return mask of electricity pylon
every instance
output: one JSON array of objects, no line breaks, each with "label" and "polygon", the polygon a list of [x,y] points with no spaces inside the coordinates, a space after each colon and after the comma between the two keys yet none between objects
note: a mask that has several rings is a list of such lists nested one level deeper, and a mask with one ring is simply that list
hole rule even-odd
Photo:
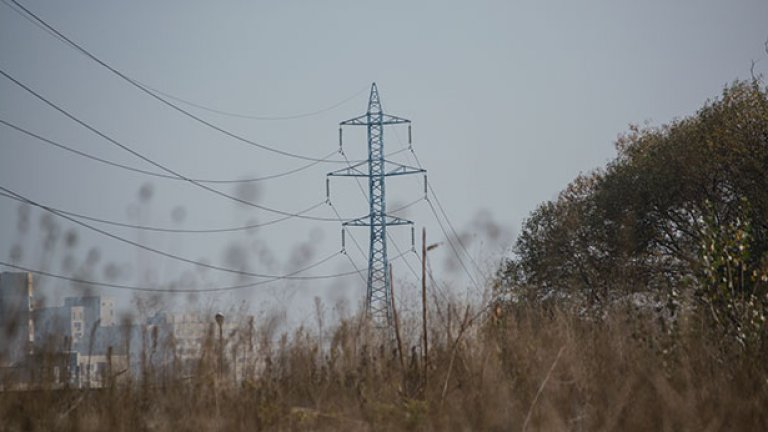
[{"label": "electricity pylon", "polygon": [[[391,176],[425,173],[425,170],[392,162],[385,159],[384,148],[384,125],[409,124],[409,145],[411,136],[410,129],[410,120],[391,115],[384,114],[376,84],[372,83],[367,112],[362,115],[340,123],[340,143],[341,144],[341,126],[367,126],[368,159],[329,174],[327,176],[368,177],[368,185],[369,215],[344,222],[342,226],[370,226],[369,255],[366,300],[366,312],[375,325],[381,327],[392,325],[392,307],[391,284],[387,252],[387,226],[412,225],[411,221],[387,215],[386,210],[385,178]],[[362,169],[367,164],[367,173]]]}]

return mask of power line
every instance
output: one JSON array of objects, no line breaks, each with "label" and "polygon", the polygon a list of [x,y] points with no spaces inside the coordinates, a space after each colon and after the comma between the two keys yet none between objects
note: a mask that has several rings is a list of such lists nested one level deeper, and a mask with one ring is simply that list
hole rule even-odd
[{"label": "power line", "polygon": [[454,254],[457,258],[461,266],[473,284],[479,290],[480,286],[476,281],[471,273],[468,269],[453,243],[449,235],[444,226],[440,220],[431,201],[427,200],[428,203],[433,214],[450,247]]},{"label": "power line", "polygon": [[56,34],[33,19],[29,16],[25,14],[10,2],[6,0],[1,0],[4,4],[12,10],[18,15],[30,23],[41,29],[50,35],[62,42],[67,42],[62,39]]},{"label": "power line", "polygon": [[332,110],[352,100],[367,90],[367,87],[364,87],[350,96],[338,102],[324,108],[305,113],[280,116],[271,116],[244,114],[214,108],[191,101],[154,88],[137,80],[134,80],[153,92],[168,98],[202,110],[217,114],[231,117],[255,120],[276,121],[287,120],[291,120],[309,117],[321,114]]},{"label": "power line", "polygon": [[[319,261],[310,265],[285,275],[280,276],[276,276],[268,280],[253,283],[213,288],[189,289],[168,289],[126,285],[102,282],[97,282],[79,278],[70,277],[41,270],[32,269],[25,267],[1,261],[0,265],[48,277],[89,285],[121,289],[134,291],[153,292],[184,293],[192,293],[215,292],[229,291],[255,287],[281,280],[289,279],[298,274],[316,267],[329,261],[340,254],[340,252],[336,252]],[[312,280],[314,277],[308,276],[303,280]],[[339,277],[347,276],[360,271],[345,274]]]},{"label": "power line", "polygon": [[[255,229],[281,222],[289,218],[285,216],[280,218],[261,223],[247,225],[234,227],[199,229],[189,229],[177,228],[159,227],[127,223],[89,216],[49,206],[48,207],[60,213],[80,219],[101,223],[114,226],[137,229],[145,231],[172,233],[218,233],[229,232],[246,231]],[[0,192],[0,196],[16,200],[17,201],[27,203],[24,200],[8,194]],[[325,204],[324,202],[320,202],[308,210],[312,210]]]},{"label": "power line", "polygon": [[[396,242],[393,236],[389,233],[387,233],[389,240],[393,245],[395,249],[399,254],[403,254],[404,253]],[[407,260],[405,260],[406,266],[411,272],[413,274],[417,281],[421,278],[420,277]],[[411,252],[415,249],[412,249],[405,252],[406,253]]]},{"label": "power line", "polygon": [[[351,231],[347,230],[348,227],[342,226],[342,236],[345,236],[345,232],[349,233],[352,240],[357,249],[364,258],[367,258],[362,248],[359,243],[354,236]],[[341,218],[340,214],[335,207],[330,199],[327,202],[333,211],[337,216],[337,217]],[[342,250],[346,253],[346,249],[343,239],[342,242]]]},{"label": "power line", "polygon": [[[67,146],[48,138],[42,136],[0,118],[0,123],[17,131],[27,135],[37,140],[78,155],[104,164],[130,171],[150,176],[179,181],[185,181],[184,179],[171,175],[141,169],[107,160]],[[212,184],[224,184],[247,183],[269,180],[294,174],[314,166],[320,163],[315,161],[287,171],[275,174],[259,177],[233,180],[215,179],[205,179],[195,178],[191,180],[201,183]],[[335,150],[324,157],[328,159],[336,153]],[[400,149],[403,151],[408,149]]]},{"label": "power line", "polygon": [[[254,273],[242,270],[236,270],[186,258],[157,249],[125,238],[93,226],[57,211],[56,210],[31,200],[7,188],[0,186],[0,190],[16,197],[26,203],[42,209],[69,221],[93,231],[113,239],[147,251],[179,261],[224,272],[246,276],[266,278],[274,278],[279,276],[267,274]],[[325,279],[343,276],[354,273],[352,272],[318,276],[313,276],[312,279]],[[308,277],[294,276],[292,277],[283,277],[287,279],[305,280]]]},{"label": "power line", "polygon": [[[401,211],[414,205],[422,201],[424,198],[420,198],[400,208],[390,211],[394,213]],[[388,231],[387,235],[389,239],[393,244],[397,252],[402,255],[403,253],[396,242],[393,236]],[[368,199],[362,185],[360,182],[359,178],[355,177],[355,182],[364,198]],[[339,152],[347,163],[348,168],[349,167],[353,166],[343,150],[339,148]],[[420,280],[418,275],[407,260],[405,260],[406,265],[417,279]],[[351,236],[364,258],[365,254],[353,236]],[[410,146],[405,148],[410,150]],[[412,244],[412,250],[414,250]]]},{"label": "power line", "polygon": [[[339,149],[346,163],[346,168],[329,173],[328,178],[332,176],[349,177],[366,177],[368,181],[368,196],[369,211],[367,216],[344,222],[342,226],[368,226],[370,235],[369,244],[367,289],[366,296],[366,315],[370,317],[377,326],[391,326],[393,310],[393,295],[391,283],[391,270],[389,266],[387,248],[387,226],[410,225],[413,230],[411,221],[387,214],[385,187],[388,176],[424,173],[424,169],[418,169],[387,160],[384,154],[384,128],[389,125],[408,124],[410,129],[410,120],[384,113],[377,85],[372,83],[366,113],[340,123],[339,136]],[[352,167],[343,152],[342,139],[342,126],[365,126],[367,130],[367,140],[368,160]],[[367,172],[359,167],[367,164]]]},{"label": "power line", "polygon": [[[230,291],[251,288],[280,280],[284,280],[328,262],[335,257],[341,254],[341,252],[336,252],[315,263],[281,276],[277,276],[269,280],[246,284],[210,288],[190,289],[181,288],[175,289],[168,289],[149,287],[118,284],[113,283],[92,281],[80,278],[71,277],[41,270],[34,269],[2,261],[0,261],[0,265],[19,270],[43,276],[92,286],[112,288],[134,291],[151,292],[178,293],[196,293],[219,292]],[[352,263],[356,271],[343,274],[340,277],[348,276],[355,273],[359,274],[363,273]],[[311,280],[315,277],[308,276],[303,280]],[[403,257],[401,256],[393,257],[393,261]]]},{"label": "power line", "polygon": [[[324,162],[343,163],[342,161],[313,158],[281,150],[257,143],[230,132],[203,119],[160,97],[157,93],[162,94],[167,97],[192,106],[221,114],[252,118],[260,116],[246,116],[214,109],[185,100],[151,88],[129,77],[100,59],[67,37],[15,0],[11,0],[16,6],[28,14],[50,34],[55,35],[94,61],[107,69],[138,89],[175,110],[205,125],[233,138],[251,145],[286,156],[308,160],[319,163]],[[459,244],[478,272],[481,273],[479,267],[463,244],[431,185],[428,186],[440,210]],[[439,216],[432,203],[428,200],[431,209],[443,232],[465,271],[472,281],[477,285],[464,263],[440,220]],[[317,112],[294,116],[267,118],[263,119],[284,119],[312,115],[334,107],[334,106]],[[207,188],[209,190],[232,199],[238,199],[222,193],[213,189]],[[287,213],[257,206],[265,210],[283,214]],[[195,183],[195,181],[178,175],[180,179]],[[330,220],[323,218],[314,218],[305,216],[305,218],[317,220]],[[248,205],[256,205],[248,202],[242,202]],[[299,217],[297,213],[292,217]],[[19,10],[13,9],[17,14]],[[411,150],[416,159],[416,154]],[[344,103],[345,100],[336,105]]]},{"label": "power line", "polygon": [[[449,291],[445,285],[438,283],[437,279],[435,278],[430,265],[428,261],[425,266],[427,271],[427,274],[432,284],[433,290],[438,293],[442,296],[444,300],[449,301],[447,294],[445,292]],[[422,264],[422,258],[416,250],[412,250],[413,254],[415,255],[417,260],[420,265]]]},{"label": "power line", "polygon": [[[435,192],[431,182],[425,182],[428,189],[425,189],[425,198],[429,203],[434,216],[445,236],[448,243],[457,259],[460,263],[464,271],[477,288],[478,285],[464,263],[462,258],[455,247],[451,238],[448,234],[429,199],[428,193],[431,193],[438,205],[456,241],[472,264],[477,272],[481,277],[483,273],[461,240],[451,221],[439,200]],[[409,151],[415,163],[418,167],[424,169],[412,145],[408,144]],[[402,144],[399,134],[395,131],[395,135],[398,141]],[[409,134],[409,144],[411,139]]]},{"label": "power line", "polygon": [[[437,213],[427,194],[427,190],[425,190],[425,198],[428,203],[433,214],[451,249],[461,266],[467,276],[478,290],[479,286],[474,277],[467,267],[444,226]],[[482,275],[482,273],[467,249],[463,244],[442,206],[438,202],[447,222],[457,241],[480,275]],[[413,147],[409,144],[409,150],[418,168],[424,168],[417,156]],[[431,192],[436,201],[439,201],[430,182],[426,182],[429,192]],[[395,129],[395,136],[402,145],[402,141]],[[409,135],[409,142],[411,139]]]},{"label": "power line", "polygon": [[430,183],[428,183],[429,190],[436,202],[441,213],[445,219],[458,244],[459,244],[461,248],[469,259],[475,270],[482,276],[482,271],[466,247],[463,243],[460,237],[455,229],[439,199]]},{"label": "power line", "polygon": [[[463,251],[473,265],[476,271],[482,276],[482,272],[467,249],[462,242],[458,234],[445,211],[432,187],[431,182],[427,182],[427,186],[438,205],[456,240]],[[474,285],[479,288],[479,286],[467,268],[444,227],[434,207],[428,197],[427,200],[434,215],[450,246],[461,265]],[[422,165],[412,146],[410,152],[414,159],[414,160],[418,167],[422,168]]]},{"label": "power line", "polygon": [[[188,234],[207,233],[216,233],[246,231],[256,229],[274,224],[284,220],[288,217],[283,217],[266,222],[233,227],[192,229],[161,227],[152,226],[115,221],[86,215],[61,209],[56,207],[48,206],[51,209],[66,215],[85,220],[119,227],[136,229],[146,231],[172,233],[184,233]],[[26,203],[24,200],[6,193],[0,192],[0,196]],[[422,200],[420,199],[394,210],[394,212],[400,211],[418,203]],[[311,210],[320,207],[326,203],[322,202],[315,205]],[[336,212],[337,216],[342,217]]]},{"label": "power line", "polygon": [[352,258],[345,252],[342,254],[346,256],[353,267],[357,271],[364,283],[366,282],[365,276],[362,275],[363,270],[360,270],[359,268]]},{"label": "power line", "polygon": [[[343,105],[362,94],[367,90],[367,86],[360,89],[346,98],[325,107],[316,110],[303,113],[279,116],[275,115],[256,115],[224,110],[201,104],[166,92],[149,85],[142,81],[132,78],[136,82],[151,91],[181,103],[206,111],[225,116],[255,120],[274,121],[300,119],[325,113]],[[7,0],[0,0],[21,17],[50,35],[72,47],[67,40],[62,38],[57,34],[20,10]]]},{"label": "power line", "polygon": [[338,219],[321,217],[310,216],[304,215],[310,210],[306,209],[299,212],[293,213],[280,210],[260,205],[225,193],[189,178],[159,163],[121,143],[114,139],[60,107],[32,89],[16,79],[0,68],[0,74],[7,78],[15,84],[67,117],[94,133],[106,140],[146,162],[194,185],[215,194],[245,205],[281,215],[305,219],[320,221],[331,221],[338,222]]},{"label": "power line", "polygon": [[[17,131],[33,138],[39,141],[80,156],[89,159],[111,166],[145,175],[177,181],[185,181],[184,179],[172,175],[155,172],[134,167],[107,160],[73,148],[30,131],[6,120],[0,119],[0,123]],[[279,173],[259,177],[239,179],[214,179],[190,178],[196,182],[210,184],[233,184],[257,182],[270,180],[291,175],[306,170],[318,164],[320,162],[312,162],[290,170]],[[406,146],[387,155],[389,157],[409,150]],[[324,157],[327,160],[337,152],[335,150]]]},{"label": "power line", "polygon": [[312,157],[290,152],[262,144],[229,131],[206,120],[182,108],[159,95],[154,93],[137,81],[124,74],[115,68],[111,66],[78,44],[73,41],[15,0],[9,0],[15,5],[47,29],[89,58],[141,91],[178,112],[208,127],[234,139],[258,148],[285,156],[310,161],[314,161],[328,163],[343,163],[342,161],[336,160],[324,160],[320,158]]},{"label": "power line", "polygon": [[399,207],[393,208],[395,209],[390,210],[391,213],[395,213],[400,212],[413,206],[423,201],[423,197],[421,197],[417,199],[410,202]]}]

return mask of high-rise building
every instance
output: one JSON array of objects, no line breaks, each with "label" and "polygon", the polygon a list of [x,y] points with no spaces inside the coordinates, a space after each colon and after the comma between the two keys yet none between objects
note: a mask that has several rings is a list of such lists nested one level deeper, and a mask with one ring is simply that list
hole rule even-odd
[{"label": "high-rise building", "polygon": [[104,331],[109,332],[116,324],[113,299],[108,297],[95,296],[69,297],[64,299],[64,306],[42,308],[36,312],[37,338],[40,344],[47,344],[57,348],[62,347],[61,343],[66,343],[64,349],[79,351],[84,354],[95,348],[93,343],[104,338]]}]

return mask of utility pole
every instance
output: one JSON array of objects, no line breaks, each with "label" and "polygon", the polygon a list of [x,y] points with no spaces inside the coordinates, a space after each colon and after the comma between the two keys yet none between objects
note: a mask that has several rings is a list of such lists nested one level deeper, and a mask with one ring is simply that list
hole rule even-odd
[{"label": "utility pole", "polygon": [[369,215],[345,222],[342,226],[366,226],[370,228],[367,286],[366,299],[366,312],[376,327],[391,327],[393,323],[391,291],[391,284],[387,253],[387,226],[414,225],[411,221],[387,215],[386,210],[385,177],[392,176],[425,173],[425,170],[392,162],[385,159],[384,150],[384,126],[390,125],[407,124],[409,128],[409,145],[411,141],[410,120],[383,113],[382,106],[376,84],[372,83],[367,110],[363,115],[341,122],[339,131],[340,151],[342,147],[342,126],[363,126],[367,127],[368,156],[366,160],[331,173],[327,176],[358,177],[368,177],[368,189]]},{"label": "utility pole", "polygon": [[390,263],[389,268],[391,287],[392,311],[393,311],[394,327],[400,364],[402,371],[405,367],[404,361],[404,357],[402,344],[399,321],[397,312],[397,308],[394,291],[394,282],[392,266]]},{"label": "utility pole", "polygon": [[224,315],[220,312],[215,315],[215,320],[218,326],[219,330],[219,378],[220,382],[223,378],[224,368],[224,352],[223,329]]},{"label": "utility pole", "polygon": [[422,258],[421,262],[422,266],[422,320],[423,342],[423,368],[424,388],[426,389],[428,380],[427,376],[428,372],[428,342],[427,307],[427,301],[426,288],[427,284],[426,279],[427,249],[426,240],[426,228],[423,228],[422,233]]},{"label": "utility pole", "polygon": [[441,243],[435,243],[427,246],[426,237],[426,228],[423,228],[422,235],[422,257],[421,261],[422,267],[422,316],[423,346],[424,352],[423,357],[424,359],[423,366],[424,388],[426,388],[428,381],[428,370],[429,360],[427,310],[427,296],[426,292],[427,284],[427,253],[441,245]]}]

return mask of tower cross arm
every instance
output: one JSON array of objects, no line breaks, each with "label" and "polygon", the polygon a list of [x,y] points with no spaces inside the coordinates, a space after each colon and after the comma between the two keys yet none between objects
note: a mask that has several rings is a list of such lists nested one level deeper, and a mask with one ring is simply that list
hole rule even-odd
[{"label": "tower cross arm", "polygon": [[414,223],[409,220],[393,216],[385,215],[382,221],[378,221],[371,224],[370,219],[370,215],[362,217],[345,222],[342,226],[388,226],[407,225],[411,225]]},{"label": "tower cross arm", "polygon": [[365,160],[349,166],[345,168],[334,171],[327,174],[327,176],[335,176],[344,177],[342,176],[351,177],[367,177],[368,173],[359,168],[363,166],[367,166],[368,162],[369,161]]},{"label": "tower cross arm", "polygon": [[370,118],[368,114],[363,114],[363,115],[355,117],[346,121],[340,122],[340,126],[364,126],[380,124],[384,125],[401,124],[411,124],[410,120],[396,116],[387,114],[370,114]]},{"label": "tower cross arm", "polygon": [[392,115],[384,114],[382,116],[382,124],[410,124],[411,120]]},{"label": "tower cross arm", "polygon": [[[385,160],[384,162],[386,168],[384,171],[383,176],[391,176],[426,173],[426,170]],[[368,161],[362,161],[350,166],[328,173],[327,176],[344,177],[370,177],[369,173],[360,169],[360,167],[368,164]]]},{"label": "tower cross arm", "polygon": [[422,168],[418,168],[406,165],[396,163],[389,161],[384,161],[388,164],[394,166],[394,167],[387,170],[384,175],[387,176],[405,175],[421,173],[426,173],[426,170]]},{"label": "tower cross arm", "polygon": [[368,125],[368,119],[366,114],[362,114],[364,115],[358,116],[353,118],[339,123],[340,126],[361,126]]}]

